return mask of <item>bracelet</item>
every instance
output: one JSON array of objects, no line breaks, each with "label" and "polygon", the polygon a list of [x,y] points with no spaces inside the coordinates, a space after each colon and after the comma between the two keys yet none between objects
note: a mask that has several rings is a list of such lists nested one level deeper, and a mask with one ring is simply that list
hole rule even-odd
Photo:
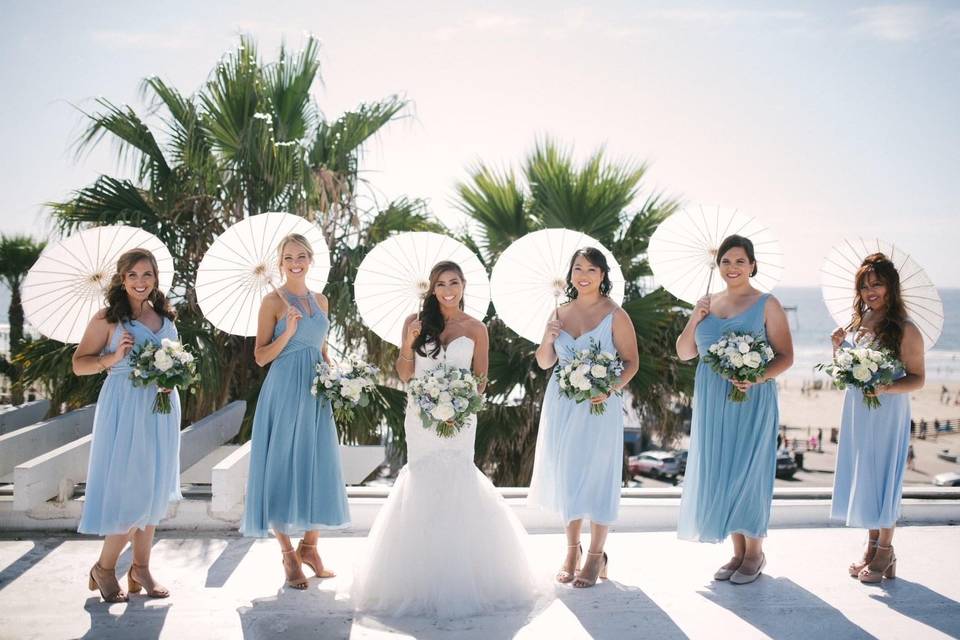
[{"label": "bracelet", "polygon": [[414,361],[414,357],[407,357],[403,355],[402,351],[401,351],[399,352],[398,353],[398,357],[403,360],[406,361],[410,362]]}]

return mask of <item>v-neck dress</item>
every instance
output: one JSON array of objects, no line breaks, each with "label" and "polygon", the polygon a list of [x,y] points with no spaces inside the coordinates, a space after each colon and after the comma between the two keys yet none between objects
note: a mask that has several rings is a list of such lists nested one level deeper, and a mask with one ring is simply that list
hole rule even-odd
[{"label": "v-neck dress", "polygon": [[[177,390],[171,392],[171,412],[167,414],[154,413],[152,408],[157,391],[156,386],[134,387],[130,378],[131,367],[127,358],[109,369],[100,391],[96,405],[83,509],[78,529],[80,533],[101,535],[124,534],[131,529],[157,525],[167,512],[170,502],[180,500],[179,461],[181,408]],[[119,323],[114,330],[104,355],[115,352],[124,329],[132,335],[135,346],[150,342],[158,344],[165,338],[177,341],[178,334],[173,322],[164,317],[160,329],[156,333],[138,321]]]},{"label": "v-neck dress", "polygon": [[[605,413],[598,415],[590,414],[590,402],[578,403],[562,395],[555,375],[553,370],[545,393],[540,419],[533,474],[528,497],[528,504],[559,514],[564,523],[584,518],[598,524],[608,525],[617,521],[623,465],[623,408],[621,395],[613,395],[607,400]],[[565,367],[579,350],[588,348],[592,340],[598,342],[603,350],[616,353],[612,331],[613,314],[609,313],[594,328],[575,338],[563,330],[553,343],[559,359],[556,367]]]},{"label": "v-neck dress", "polygon": [[[900,516],[902,491],[910,443],[910,424],[911,418],[910,393],[883,394],[879,396],[880,406],[874,409],[866,407],[862,390],[851,387],[845,391],[835,472],[831,511],[831,519],[843,522],[848,526],[871,529],[889,528],[895,525]],[[853,336],[843,346],[869,346],[872,340]],[[905,375],[904,370],[896,372],[897,380]]]},{"label": "v-neck dress", "polygon": [[[294,295],[287,298],[303,313],[295,333],[272,363],[261,389],[254,418],[245,509],[240,531],[246,536],[267,537],[269,529],[289,535],[317,529],[346,528],[350,524],[346,492],[341,470],[339,443],[330,402],[313,396],[310,391],[317,363],[321,361],[321,349],[329,328],[329,320],[310,294],[309,309],[302,307]],[[273,340],[282,333],[286,325],[285,316],[276,324]]]}]

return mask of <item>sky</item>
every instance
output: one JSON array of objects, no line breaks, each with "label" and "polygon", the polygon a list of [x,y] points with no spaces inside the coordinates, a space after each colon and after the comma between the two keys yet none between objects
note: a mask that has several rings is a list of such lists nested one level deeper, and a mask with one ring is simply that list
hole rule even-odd
[{"label": "sky", "polygon": [[786,286],[817,285],[819,268],[831,245],[846,237],[882,237],[911,252],[939,287],[960,287],[955,258],[960,235],[960,2],[524,2],[246,2],[19,2],[0,0],[0,231],[48,235],[52,226],[43,203],[63,199],[101,174],[123,174],[108,143],[78,158],[73,145],[84,126],[80,109],[93,109],[97,95],[147,112],[138,90],[143,77],[156,74],[190,94],[200,87],[221,54],[235,47],[242,32],[256,37],[265,60],[273,59],[281,40],[296,49],[310,32],[322,40],[322,82],[314,90],[318,104],[330,118],[361,103],[398,93],[411,101],[408,117],[389,126],[366,150],[362,167],[378,201],[404,196],[426,198],[434,215],[453,225],[464,221],[454,202],[454,186],[476,162],[515,168],[540,136],[551,136],[583,158],[601,146],[612,159],[648,163],[641,197],[658,192],[689,203],[735,208],[768,224],[783,244]]}]

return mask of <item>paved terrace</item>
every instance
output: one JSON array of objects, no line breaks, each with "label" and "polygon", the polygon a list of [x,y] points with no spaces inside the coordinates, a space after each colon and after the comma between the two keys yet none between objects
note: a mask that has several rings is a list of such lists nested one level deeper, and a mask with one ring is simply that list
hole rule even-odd
[{"label": "paved terrace", "polygon": [[[670,532],[615,531],[608,541],[611,580],[584,591],[548,583],[538,603],[528,609],[458,620],[354,616],[346,594],[354,564],[363,553],[366,537],[349,535],[322,539],[321,548],[329,566],[340,572],[339,578],[323,581],[312,579],[306,592],[283,588],[279,554],[275,541],[245,539],[220,532],[203,533],[170,531],[160,536],[154,550],[153,565],[174,594],[169,600],[151,600],[135,595],[128,604],[105,605],[86,586],[86,572],[96,556],[100,541],[71,535],[7,533],[0,541],[0,638],[21,640],[55,638],[217,639],[222,638],[449,638],[487,640],[502,638],[793,638],[835,640],[847,638],[960,638],[960,529],[953,526],[920,525],[902,527],[897,534],[899,577],[880,586],[865,586],[846,576],[846,564],[859,554],[862,532],[839,528],[783,528],[772,530],[767,544],[768,570],[755,584],[742,586],[711,582],[712,571],[725,560],[726,547],[681,542]],[[526,545],[532,562],[541,575],[552,576],[564,544],[561,533],[531,534]],[[123,572],[130,562],[129,551],[122,556],[119,568]]]}]

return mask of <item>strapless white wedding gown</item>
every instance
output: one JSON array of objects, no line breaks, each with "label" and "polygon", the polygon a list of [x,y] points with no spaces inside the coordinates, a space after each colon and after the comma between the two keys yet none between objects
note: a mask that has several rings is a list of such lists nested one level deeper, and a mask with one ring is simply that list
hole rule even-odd
[{"label": "strapless white wedding gown", "polygon": [[[431,429],[424,428],[416,408],[408,403],[405,420],[408,459],[370,531],[366,555],[355,575],[350,594],[356,610],[394,615],[429,615],[448,619],[525,605],[536,598],[535,582],[523,546],[526,531],[487,477],[474,465],[475,416],[452,438],[441,438]],[[444,361],[461,368],[471,368],[474,341],[465,336],[454,339],[435,359],[416,355],[415,376],[419,376]]]}]

